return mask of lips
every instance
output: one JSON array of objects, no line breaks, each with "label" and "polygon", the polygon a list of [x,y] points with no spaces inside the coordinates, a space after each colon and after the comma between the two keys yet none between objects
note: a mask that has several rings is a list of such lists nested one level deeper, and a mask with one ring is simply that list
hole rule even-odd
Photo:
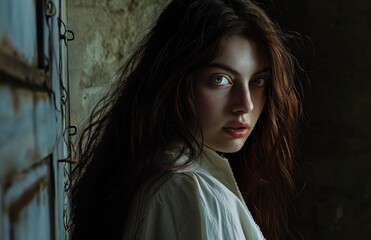
[{"label": "lips", "polygon": [[239,122],[233,122],[233,123],[226,125],[228,126],[223,127],[223,129],[227,134],[233,138],[242,138],[246,136],[250,127],[247,123]]}]

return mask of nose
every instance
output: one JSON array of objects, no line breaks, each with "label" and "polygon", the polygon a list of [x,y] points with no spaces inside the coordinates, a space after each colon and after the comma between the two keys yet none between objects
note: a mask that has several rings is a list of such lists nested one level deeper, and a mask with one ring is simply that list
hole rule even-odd
[{"label": "nose", "polygon": [[244,85],[238,87],[233,95],[233,103],[232,110],[235,114],[239,114],[240,115],[248,113],[252,111],[254,107],[253,104],[251,93],[248,86]]}]

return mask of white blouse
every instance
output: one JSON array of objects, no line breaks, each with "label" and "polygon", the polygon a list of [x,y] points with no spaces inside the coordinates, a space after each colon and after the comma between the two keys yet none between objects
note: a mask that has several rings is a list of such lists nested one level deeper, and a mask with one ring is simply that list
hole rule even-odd
[{"label": "white blouse", "polygon": [[[142,187],[133,200],[124,230],[124,240],[131,240],[135,239],[146,240],[158,239],[163,240],[244,240],[260,240],[264,238],[247,207],[239,190],[227,159],[220,156],[214,151],[205,147],[197,163],[181,171],[163,176]],[[179,161],[185,161],[187,157],[183,156]]]}]

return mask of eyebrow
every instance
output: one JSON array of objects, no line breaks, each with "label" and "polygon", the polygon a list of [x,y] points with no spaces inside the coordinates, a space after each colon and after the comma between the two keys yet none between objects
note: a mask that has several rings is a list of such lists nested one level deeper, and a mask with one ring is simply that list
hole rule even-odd
[{"label": "eyebrow", "polygon": [[[214,67],[219,68],[221,68],[233,73],[233,74],[237,75],[241,74],[240,73],[228,65],[221,63],[209,63],[204,66],[204,68]],[[260,70],[253,74],[255,75],[262,74],[260,73],[270,72],[270,68],[268,67],[267,67]]]}]

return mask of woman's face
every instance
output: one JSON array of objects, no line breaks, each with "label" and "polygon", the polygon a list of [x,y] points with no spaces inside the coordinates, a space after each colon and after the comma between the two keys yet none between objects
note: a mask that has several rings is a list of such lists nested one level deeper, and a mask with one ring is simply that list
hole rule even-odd
[{"label": "woman's face", "polygon": [[267,57],[254,41],[239,35],[234,35],[223,38],[222,43],[222,54],[194,74],[194,78],[196,82],[196,102],[200,111],[199,116],[204,139],[204,144],[216,151],[230,153],[239,151],[243,146],[248,137],[251,133],[261,113],[265,103],[266,97],[266,86],[271,77],[269,63]]}]

